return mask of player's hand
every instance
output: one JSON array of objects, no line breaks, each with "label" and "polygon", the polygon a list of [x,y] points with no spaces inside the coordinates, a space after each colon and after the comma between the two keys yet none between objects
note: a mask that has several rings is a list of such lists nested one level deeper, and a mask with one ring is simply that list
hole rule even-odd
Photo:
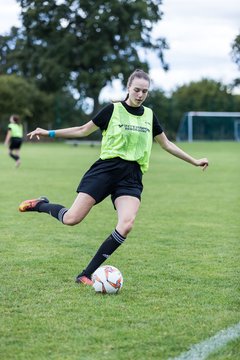
[{"label": "player's hand", "polygon": [[196,160],[196,166],[197,166],[201,167],[203,171],[206,170],[209,164],[208,160],[207,158],[204,158]]},{"label": "player's hand", "polygon": [[39,141],[40,139],[40,137],[43,136],[48,136],[48,132],[49,134],[48,130],[47,130],[40,128],[36,128],[35,130],[27,134],[27,135],[30,139],[30,140],[34,138],[35,136]]}]

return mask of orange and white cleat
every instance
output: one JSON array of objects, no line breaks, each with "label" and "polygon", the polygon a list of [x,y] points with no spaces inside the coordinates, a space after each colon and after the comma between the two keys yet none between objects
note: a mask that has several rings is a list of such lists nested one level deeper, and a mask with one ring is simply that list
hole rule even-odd
[{"label": "orange and white cleat", "polygon": [[77,276],[75,281],[77,282],[75,283],[83,284],[88,286],[92,286],[93,285],[93,281],[87,277],[83,275],[84,276]]},{"label": "orange and white cleat", "polygon": [[43,202],[45,203],[49,203],[49,201],[46,197],[42,196],[36,199],[26,200],[22,202],[19,206],[19,210],[20,212],[33,211],[37,211],[37,205]]}]

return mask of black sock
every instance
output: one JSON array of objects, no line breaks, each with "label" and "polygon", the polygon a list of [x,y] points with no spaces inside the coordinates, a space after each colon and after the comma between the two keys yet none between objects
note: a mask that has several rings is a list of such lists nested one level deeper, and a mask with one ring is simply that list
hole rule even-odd
[{"label": "black sock", "polygon": [[19,160],[19,156],[17,155],[15,155],[11,153],[9,154],[11,158],[12,158],[16,161]]},{"label": "black sock", "polygon": [[126,238],[121,235],[117,230],[114,230],[112,234],[105,240],[99,248],[97,252],[88,265],[84,271],[80,274],[77,276],[86,276],[89,278],[91,278],[92,273],[117,249],[124,241]]},{"label": "black sock", "polygon": [[42,202],[40,202],[40,203],[36,205],[35,210],[39,212],[47,213],[52,216],[58,220],[63,223],[63,220],[64,214],[69,210],[63,206],[58,204],[54,204]]}]

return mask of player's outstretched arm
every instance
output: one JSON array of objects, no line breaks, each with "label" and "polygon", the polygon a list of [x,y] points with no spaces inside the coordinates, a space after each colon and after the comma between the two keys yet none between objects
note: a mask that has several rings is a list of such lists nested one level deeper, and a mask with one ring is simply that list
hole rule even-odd
[{"label": "player's outstretched arm", "polygon": [[203,171],[204,170],[208,167],[208,159],[206,158],[196,159],[191,156],[185,152],[176,145],[170,141],[164,133],[160,133],[162,134],[156,136],[155,139],[161,146],[162,148],[171,154],[193,165],[201,167]]},{"label": "player's outstretched arm", "polygon": [[48,130],[41,128],[37,128],[31,132],[26,135],[31,139],[37,138],[38,140],[42,137],[51,137],[72,138],[83,137],[87,136],[98,129],[98,127],[92,122],[94,121],[89,121],[89,122],[81,126],[67,128],[55,130]]}]

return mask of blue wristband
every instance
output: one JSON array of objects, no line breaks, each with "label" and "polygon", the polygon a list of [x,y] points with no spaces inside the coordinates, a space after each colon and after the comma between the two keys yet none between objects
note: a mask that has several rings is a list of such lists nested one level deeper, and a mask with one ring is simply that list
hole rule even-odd
[{"label": "blue wristband", "polygon": [[50,130],[48,133],[49,137],[54,138],[56,136],[56,132],[54,130]]}]

